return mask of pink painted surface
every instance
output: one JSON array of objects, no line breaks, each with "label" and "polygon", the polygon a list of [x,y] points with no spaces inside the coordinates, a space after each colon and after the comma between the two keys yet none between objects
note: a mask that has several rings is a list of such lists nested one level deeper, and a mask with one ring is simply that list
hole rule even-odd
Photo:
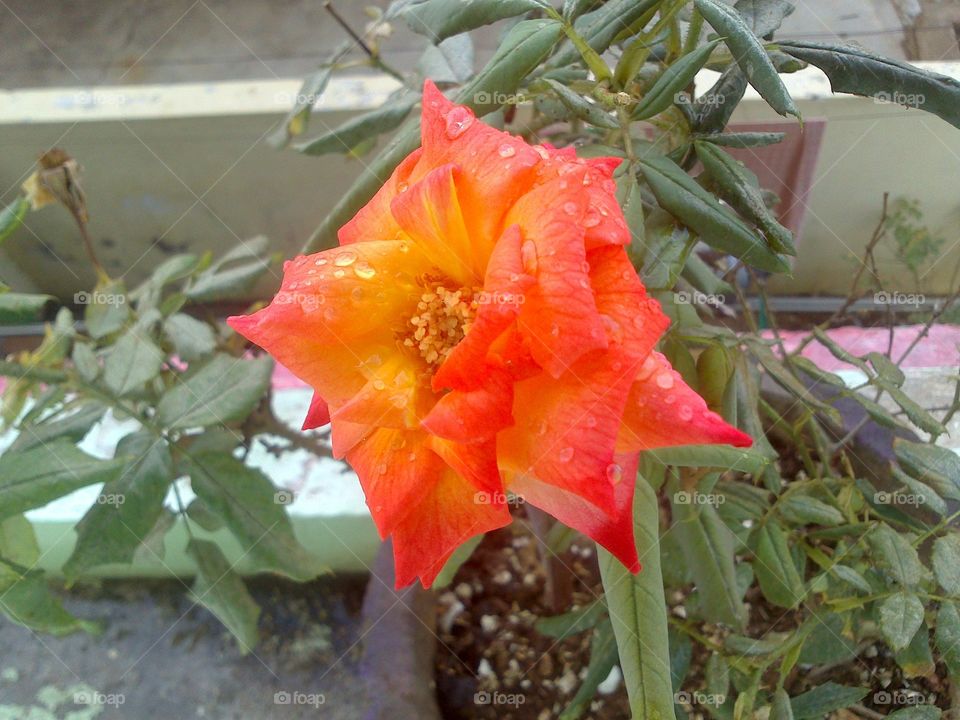
[{"label": "pink painted surface", "polygon": [[[950,325],[935,325],[924,339],[909,354],[902,366],[918,368],[959,366],[960,359],[960,326]],[[828,336],[853,355],[862,356],[869,352],[874,351],[885,354],[888,348],[889,332],[884,328],[864,328],[847,326],[829,330]],[[837,359],[820,342],[814,341],[805,348],[802,354],[825,370],[852,369],[854,367]],[[895,329],[892,356],[897,361],[921,330],[921,325],[899,326]],[[810,333],[803,331],[782,331],[780,334],[789,353]],[[766,332],[764,337],[771,338],[773,333]]]},{"label": "pink painted surface", "polygon": [[808,196],[813,187],[816,168],[827,120],[820,118],[806,118],[802,127],[794,121],[777,121],[758,123],[733,123],[727,132],[785,132],[784,140],[774,145],[754,148],[724,148],[757,175],[760,186],[775,193],[781,200],[775,210],[781,223],[793,232],[797,240],[801,237],[808,206]]}]

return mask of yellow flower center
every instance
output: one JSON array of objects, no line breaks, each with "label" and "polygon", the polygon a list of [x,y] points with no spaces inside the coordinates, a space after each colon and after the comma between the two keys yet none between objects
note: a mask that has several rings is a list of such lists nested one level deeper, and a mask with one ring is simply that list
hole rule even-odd
[{"label": "yellow flower center", "polygon": [[416,312],[410,319],[410,331],[403,341],[403,345],[417,350],[423,359],[431,366],[439,366],[466,334],[477,310],[476,289],[462,287],[456,290],[451,290],[441,284],[435,282],[426,285],[418,303]]}]

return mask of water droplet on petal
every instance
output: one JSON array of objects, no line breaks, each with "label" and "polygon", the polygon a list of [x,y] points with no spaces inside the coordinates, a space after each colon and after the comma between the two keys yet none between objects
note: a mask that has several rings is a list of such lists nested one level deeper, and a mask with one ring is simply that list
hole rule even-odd
[{"label": "water droplet on petal", "polygon": [[334,260],[334,264],[339,267],[345,267],[351,265],[357,260],[357,256],[355,252],[348,250],[339,254]]},{"label": "water droplet on petal", "polygon": [[377,390],[382,390],[385,388],[385,384],[382,380],[378,379],[373,381],[373,387]]},{"label": "water droplet on petal", "polygon": [[532,240],[526,240],[521,247],[521,260],[525,272],[530,275],[535,275],[537,272],[538,262],[536,246]]},{"label": "water droplet on petal", "polygon": [[636,379],[640,381],[648,379],[657,367],[658,363],[651,353],[645,360],[639,371]]},{"label": "water droplet on petal", "polygon": [[452,140],[456,139],[465,133],[473,123],[474,119],[474,115],[468,108],[460,106],[456,106],[446,115],[446,133],[448,138]]},{"label": "water droplet on petal", "polygon": [[515,148],[511,145],[505,143],[500,146],[498,150],[498,154],[503,158],[508,158],[514,156],[516,152]]},{"label": "water droplet on petal", "polygon": [[404,241],[400,241],[399,248],[400,252],[404,253],[408,253],[410,248],[408,243]]},{"label": "water droplet on petal", "polygon": [[554,323],[551,327],[551,335],[555,337],[559,335],[560,330],[558,325]]},{"label": "water droplet on petal", "polygon": [[407,191],[409,187],[408,183],[403,181],[402,181],[397,184],[397,189],[399,193],[403,193]]},{"label": "water droplet on petal", "polygon": [[664,400],[665,404],[670,405],[674,404],[675,400],[676,402],[676,397],[673,395],[668,395]]},{"label": "water droplet on petal", "polygon": [[565,463],[570,461],[573,457],[574,453],[574,449],[571,447],[567,447],[558,452],[558,458],[560,462]]},{"label": "water droplet on petal", "polygon": [[334,271],[333,276],[336,278],[343,278],[345,274],[345,271],[341,269],[338,269]]},{"label": "water droplet on petal", "polygon": [[592,428],[597,425],[597,420],[593,415],[588,415],[585,420],[586,427]]},{"label": "water droplet on petal", "polygon": [[577,213],[577,204],[571,201],[567,201],[569,202],[564,203],[563,208],[564,212],[571,216]]},{"label": "water droplet on petal", "polygon": [[355,266],[354,271],[357,276],[362,279],[372,279],[376,274],[375,268],[366,263],[361,263]]},{"label": "water droplet on petal", "polygon": [[616,485],[621,481],[623,474],[623,470],[621,466],[615,463],[614,463],[607,466],[606,471],[606,478],[612,483]]},{"label": "water droplet on petal", "polygon": [[674,383],[674,379],[672,375],[669,371],[663,371],[656,377],[656,382],[659,387],[663,389],[669,389],[673,387]]},{"label": "water droplet on petal", "polygon": [[317,266],[321,266],[326,265],[328,261],[327,260],[326,258],[318,258],[315,263]]},{"label": "water droplet on petal", "polygon": [[386,463],[381,463],[378,468],[378,472],[381,474],[385,474],[386,473],[388,468]]},{"label": "water droplet on petal", "polygon": [[543,160],[548,160],[550,156],[548,150],[542,146],[538,145],[533,148],[540,156]]},{"label": "water droplet on petal", "polygon": [[591,211],[583,220],[583,225],[588,228],[596,227],[600,222],[600,218],[595,212]]},{"label": "water droplet on petal", "polygon": [[688,405],[684,405],[679,408],[678,413],[681,420],[686,421],[690,421],[693,416],[693,411]]}]

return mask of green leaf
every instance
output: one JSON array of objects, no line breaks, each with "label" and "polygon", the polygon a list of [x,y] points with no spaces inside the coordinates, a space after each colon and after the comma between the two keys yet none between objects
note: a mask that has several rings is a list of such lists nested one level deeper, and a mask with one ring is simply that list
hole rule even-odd
[{"label": "green leaf", "polygon": [[122,397],[142,388],[145,383],[158,375],[165,359],[164,354],[144,332],[131,328],[112,347],[105,359],[103,379],[106,386],[115,394]]},{"label": "green leaf", "polygon": [[750,343],[750,350],[773,380],[782,387],[807,405],[817,410],[837,425],[841,423],[840,413],[833,407],[816,398],[807,388],[765,344]]},{"label": "green leaf", "polygon": [[890,720],[938,720],[942,715],[942,711],[934,705],[921,704],[904,708],[896,711],[886,716]]},{"label": "green leaf", "polygon": [[798,657],[798,662],[809,665],[827,665],[844,662],[851,660],[857,655],[857,643],[844,632],[844,619],[841,615],[833,613],[826,613],[819,617],[815,615],[810,617],[806,622],[806,626],[811,628],[805,638]]},{"label": "green leaf", "polygon": [[257,236],[240,243],[194,278],[183,293],[193,302],[205,302],[242,297],[250,291],[255,283],[270,267],[270,259],[261,256],[267,248],[268,242],[266,236]]},{"label": "green leaf", "polygon": [[26,294],[0,291],[0,325],[17,325],[37,322],[43,319],[46,310],[54,301],[53,296],[42,294]]},{"label": "green leaf", "polygon": [[600,106],[589,101],[563,84],[551,79],[547,78],[542,81],[553,90],[565,106],[577,117],[594,126],[610,129],[615,129],[619,127],[619,122]]},{"label": "green leaf", "polygon": [[901,592],[888,597],[880,603],[878,611],[881,630],[887,643],[895,652],[904,649],[910,642],[922,624],[924,617],[924,607],[919,598],[912,594]]},{"label": "green leaf", "polygon": [[92,292],[81,291],[75,295],[75,303],[85,306],[84,319],[87,334],[94,339],[103,338],[121,329],[126,322],[130,314],[125,285],[121,280],[110,280],[99,283]]},{"label": "green leaf", "polygon": [[184,313],[175,313],[165,320],[163,326],[163,331],[172,343],[178,356],[187,362],[191,362],[211,353],[216,348],[216,340],[213,330],[210,325]]},{"label": "green leaf", "polygon": [[606,604],[601,600],[597,600],[581,608],[557,616],[541,618],[536,622],[535,627],[540,634],[560,640],[582,632],[595,626],[601,618],[605,616],[607,612]]},{"label": "green leaf", "polygon": [[690,563],[689,570],[694,579],[700,599],[699,609],[708,621],[723,623],[735,628],[742,628],[746,618],[735,572],[734,537],[720,518],[712,505],[676,502],[681,496],[677,492],[672,505],[675,524],[673,532],[679,539],[685,557],[699,559],[694,563]]},{"label": "green leaf", "polygon": [[759,236],[672,161],[664,156],[649,155],[639,162],[640,170],[661,206],[697,234],[706,242],[719,250],[735,255],[755,267],[773,272],[785,272],[789,267],[785,260],[771,251]]},{"label": "green leaf", "polygon": [[793,713],[795,720],[819,720],[830,713],[850,706],[857,703],[865,697],[869,691],[865,688],[850,687],[841,685],[832,682],[828,682],[791,699]]},{"label": "green leaf", "polygon": [[935,665],[930,646],[930,636],[929,629],[925,622],[921,622],[920,628],[916,632],[907,647],[897,653],[895,657],[896,661],[907,678],[924,677],[933,677],[935,673]]},{"label": "green leaf", "polygon": [[881,380],[879,384],[883,389],[905,413],[911,422],[924,431],[935,436],[945,433],[947,429],[924,408],[900,389]]},{"label": "green leaf", "polygon": [[960,501],[960,457],[948,448],[924,443],[913,442],[897,437],[894,441],[894,451],[899,462],[909,473],[922,482],[932,487],[942,497]]},{"label": "green leaf", "polygon": [[101,369],[100,364],[95,351],[90,345],[84,342],[74,342],[71,358],[75,369],[82,379],[88,383],[94,381],[100,373]]},{"label": "green leaf", "polygon": [[419,99],[418,95],[410,95],[394,101],[389,101],[377,109],[364,113],[349,120],[336,128],[317,137],[295,145],[293,149],[304,154],[313,156],[334,153],[346,154],[350,152],[363,142],[382,134],[396,129],[405,119]]},{"label": "green leaf", "polygon": [[765,637],[754,638],[732,633],[724,639],[724,647],[731,652],[742,657],[756,657],[775,654],[783,650],[785,637],[779,633],[769,633]]},{"label": "green leaf", "polygon": [[730,119],[735,109],[744,96],[748,82],[746,77],[737,65],[730,65],[711,88],[694,102],[695,120],[694,124],[699,133],[719,133],[723,131]]},{"label": "green leaf", "polygon": [[786,608],[796,608],[805,596],[804,582],[791,554],[786,534],[782,527],[772,522],[767,522],[755,531],[751,537],[750,546],[755,555],[752,565],[764,597],[773,604]]},{"label": "green leaf", "polygon": [[933,113],[956,127],[960,127],[960,82],[952,78],[927,71],[903,62],[876,55],[858,46],[843,44],[833,45],[802,41],[777,43],[783,52],[819,68],[828,76],[833,91],[855,94],[881,101],[897,102]]},{"label": "green leaf", "polygon": [[789,695],[781,686],[775,692],[772,700],[770,714],[769,716],[770,720],[794,720],[794,717]]},{"label": "green leaf", "polygon": [[734,448],[730,446],[714,445],[689,445],[645,451],[646,453],[665,465],[696,468],[713,467],[751,474],[759,471],[771,462],[769,458],[753,450]]},{"label": "green leaf", "polygon": [[591,640],[590,658],[586,673],[577,692],[569,705],[559,716],[558,720],[576,720],[587,710],[596,694],[598,686],[609,676],[618,659],[618,650],[611,620],[607,619],[597,626],[593,633]]},{"label": "green leaf", "polygon": [[946,666],[950,677],[954,681],[960,677],[960,615],[954,602],[950,601],[945,601],[940,604],[937,616],[935,635],[936,645],[940,653],[940,657]]},{"label": "green leaf", "polygon": [[269,356],[263,355],[251,360],[245,360],[224,354],[217,354],[200,368],[184,377],[164,394],[158,403],[156,417],[161,425],[174,428],[204,427],[216,424],[229,424],[239,422],[245,419],[265,394],[269,385],[273,364]]},{"label": "green leaf", "polygon": [[867,580],[862,574],[852,567],[840,564],[834,564],[830,571],[840,579],[861,592],[868,593],[872,592],[872,588]]},{"label": "green leaf", "polygon": [[840,525],[845,519],[842,513],[834,507],[818,499],[797,493],[791,493],[782,499],[777,505],[778,512],[787,520],[798,525],[814,524],[828,526]]},{"label": "green leaf", "polygon": [[644,566],[642,572],[634,576],[610,553],[598,546],[599,562],[607,602],[619,652],[619,657],[633,717],[666,720],[673,717],[673,693],[670,675],[667,613],[660,564],[659,541],[659,514],[656,494],[644,478],[638,476],[633,515],[637,552]]},{"label": "green leaf", "polygon": [[20,432],[8,451],[23,451],[56,439],[63,439],[77,444],[102,417],[106,408],[98,402],[89,401],[53,415],[40,422],[27,424],[22,422]]},{"label": "green leaf", "polygon": [[473,0],[467,3],[460,0],[427,0],[410,7],[403,13],[403,17],[410,29],[419,34],[427,36],[433,43],[438,43],[447,38],[508,18],[523,14],[532,10],[542,10],[544,5],[534,0]]},{"label": "green leaf", "polygon": [[709,24],[723,37],[726,44],[749,81],[773,109],[781,115],[791,114],[799,118],[800,114],[761,42],[752,31],[743,17],[735,10],[719,0],[695,0],[695,5]]},{"label": "green leaf", "polygon": [[916,551],[907,539],[887,525],[882,524],[869,534],[868,539],[874,553],[882,566],[903,586],[910,587],[917,585],[920,581],[922,568]]},{"label": "green leaf", "polygon": [[76,618],[64,609],[59,600],[52,593],[42,573],[31,572],[14,581],[5,588],[0,587],[0,609],[14,622],[35,631],[60,636],[81,630],[93,634],[98,633],[101,628],[97,623]]},{"label": "green leaf", "polygon": [[0,211],[0,244],[8,237],[21,225],[30,205],[29,201],[23,196],[17,196],[19,197]]},{"label": "green leaf", "polygon": [[869,352],[866,356],[881,378],[898,387],[902,386],[905,376],[898,366],[891,361],[886,355],[878,352]]},{"label": "green leaf", "polygon": [[762,229],[771,247],[774,252],[796,255],[796,250],[791,232],[779,223],[773,214],[767,207],[759,188],[755,187],[742,164],[713,144],[695,140],[694,145],[698,156],[722,197],[742,215]]},{"label": "green leaf", "polygon": [[[520,21],[510,29],[494,56],[472,82],[462,88],[456,100],[482,114],[498,108],[501,103],[493,102],[500,94],[514,94],[528,74],[550,54],[563,34],[563,25],[555,21]],[[303,253],[308,254],[336,244],[338,229],[374,196],[383,183],[382,178],[389,177],[397,165],[420,144],[419,119],[412,118],[373,161],[367,163],[357,180],[342,195],[338,202],[304,245]]]},{"label": "green leaf", "polygon": [[697,73],[706,63],[714,49],[721,40],[717,39],[701,46],[680,58],[669,66],[646,93],[631,113],[632,120],[646,120],[662,112],[677,102],[678,94],[690,84]]},{"label": "green leaf", "polygon": [[249,593],[242,579],[235,573],[218,546],[214,543],[193,538],[188,542],[187,551],[196,564],[197,574],[191,593],[191,599],[202,605],[217,617],[239,642],[242,653],[246,654],[257,644],[260,609]]},{"label": "green leaf", "polygon": [[448,559],[432,584],[432,588],[443,588],[449,585],[462,565],[467,561],[482,541],[485,536],[484,534],[479,534],[470,538],[456,548],[453,553]]},{"label": "green leaf", "polygon": [[244,561],[250,563],[258,571],[279,573],[295,580],[306,581],[323,572],[315,557],[308,553],[297,540],[283,503],[277,501],[277,489],[261,471],[246,466],[231,455],[220,453],[207,453],[189,458],[191,482],[193,489],[215,516],[219,516],[240,543],[244,554]]},{"label": "green leaf", "polygon": [[937,539],[934,544],[932,554],[933,569],[938,582],[949,595],[960,595],[960,536],[952,532]]},{"label": "green leaf", "polygon": [[695,139],[717,145],[738,148],[747,148],[768,146],[781,142],[786,134],[782,132],[732,132],[700,135]]},{"label": "green leaf", "polygon": [[793,12],[795,8],[794,4],[788,0],[738,0],[733,6],[743,17],[748,26],[757,37],[764,38],[773,34],[780,26],[783,20]]},{"label": "green leaf", "polygon": [[428,44],[418,63],[418,68],[423,77],[428,77],[436,82],[463,83],[470,79],[474,72],[474,49],[472,40],[469,34],[462,34],[448,38],[437,44]]},{"label": "green leaf", "polygon": [[9,451],[0,456],[0,519],[32,509],[44,506],[49,502],[79,488],[99,482],[108,482],[116,478],[125,465],[125,459],[100,460],[81,451],[70,440],[58,439],[21,452]]},{"label": "green leaf", "polygon": [[75,579],[94,567],[112,563],[131,563],[137,549],[159,521],[167,488],[174,478],[172,458],[166,442],[144,431],[126,435],[118,444],[117,455],[129,458],[129,463],[118,478],[104,485],[97,502],[88,511],[76,526],[77,540],[73,552],[63,568],[65,577]]},{"label": "green leaf", "polygon": [[[596,10],[580,16],[574,24],[574,32],[583,39],[594,52],[601,54],[605,52],[617,36],[622,32],[630,33],[632,24],[641,18],[662,0],[609,0]],[[579,62],[580,53],[572,43],[563,48],[551,62],[551,67],[563,67]]]}]

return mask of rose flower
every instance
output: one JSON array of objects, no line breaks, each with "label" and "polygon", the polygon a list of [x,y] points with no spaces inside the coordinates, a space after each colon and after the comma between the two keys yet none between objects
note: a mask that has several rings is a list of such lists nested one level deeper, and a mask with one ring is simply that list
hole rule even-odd
[{"label": "rose flower", "polygon": [[333,451],[356,470],[380,535],[393,538],[398,588],[418,578],[428,587],[453,551],[468,538],[509,524],[508,493],[542,509],[601,544],[635,572],[640,568],[633,539],[632,504],[639,450],[686,444],[723,443],[746,447],[752,440],[713,412],[654,348],[669,323],[656,301],[649,298],[624,249],[631,237],[615,196],[613,174],[618,158],[578,159],[572,149],[536,146],[479,122],[470,109],[452,104],[427,80],[422,100],[422,147],[405,158],[375,196],[339,231],[339,247],[287,262],[280,291],[269,306],[251,315],[229,318],[233,329],[263,348],[316,391],[304,428],[331,423]]}]

